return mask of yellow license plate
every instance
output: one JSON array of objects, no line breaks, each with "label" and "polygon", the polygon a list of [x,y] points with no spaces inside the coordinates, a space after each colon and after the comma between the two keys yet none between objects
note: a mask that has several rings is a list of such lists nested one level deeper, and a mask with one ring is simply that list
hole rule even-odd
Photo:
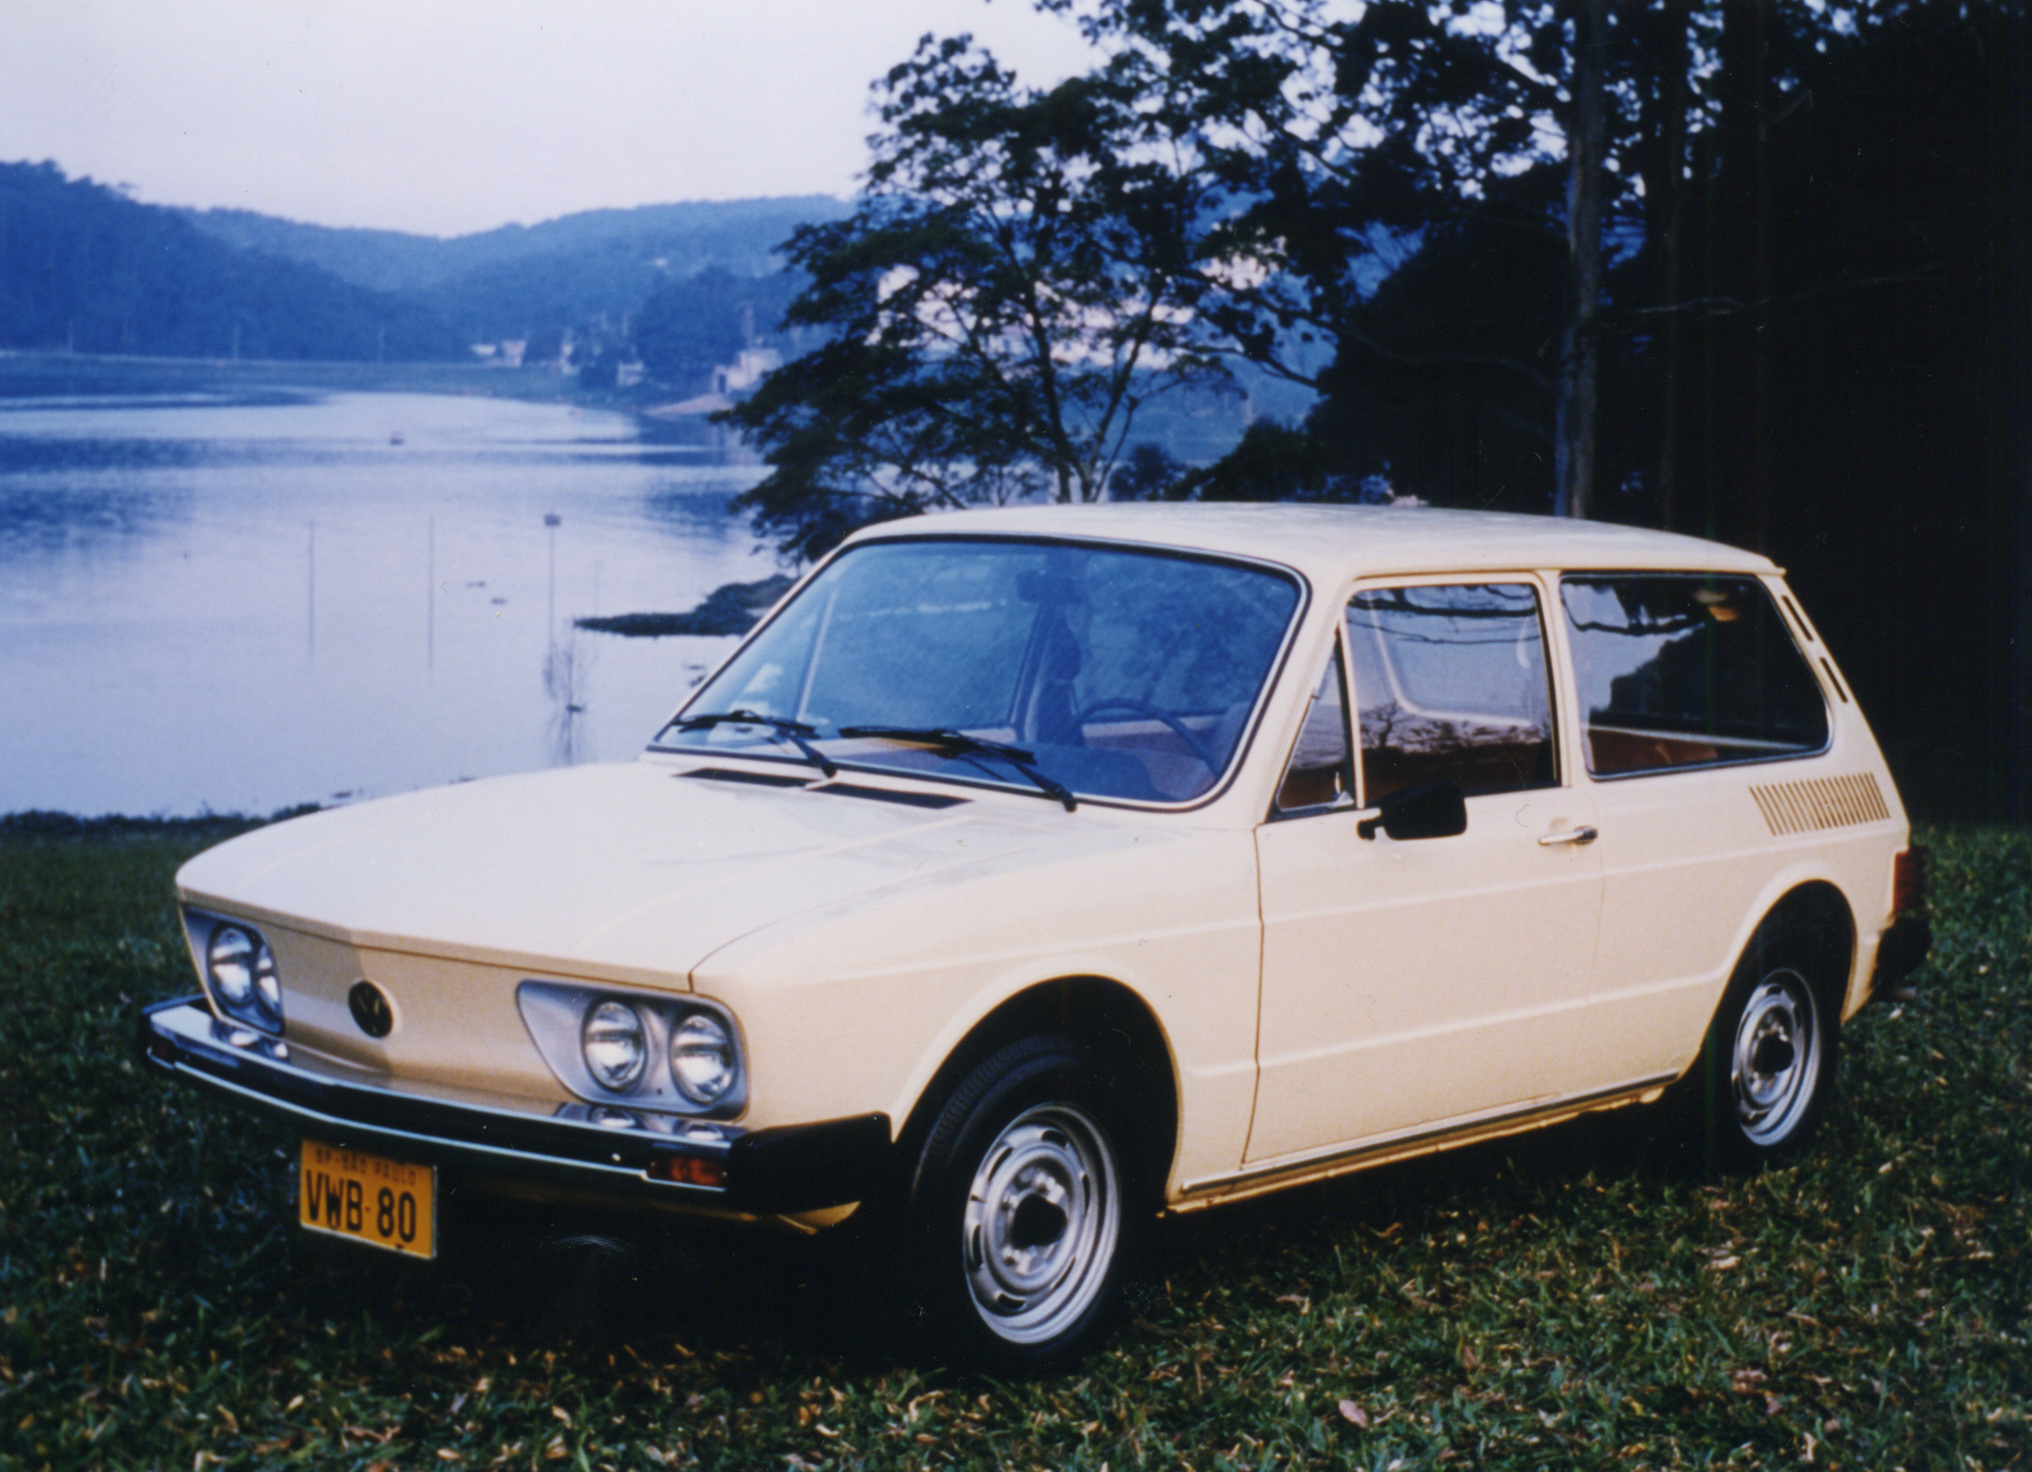
[{"label": "yellow license plate", "polygon": [[307,1139],[302,1142],[299,1178],[299,1221],[303,1227],[426,1259],[435,1257],[435,1169],[352,1150],[343,1150]]}]

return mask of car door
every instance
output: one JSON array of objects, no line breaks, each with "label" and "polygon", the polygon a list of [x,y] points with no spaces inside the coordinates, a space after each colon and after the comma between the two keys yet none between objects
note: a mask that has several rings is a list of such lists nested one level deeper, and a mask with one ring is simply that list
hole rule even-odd
[{"label": "car door", "polygon": [[1830,744],[1830,722],[1823,690],[1764,585],[1757,578],[1687,572],[1605,572],[1566,574],[1559,589],[1575,674],[1582,750],[1597,808],[1604,881],[1603,917],[1589,1014],[1575,1063],[1579,1073],[1603,1087],[1661,1079],[1682,1070],[1697,1050],[1759,902],[1797,856],[1779,837],[1790,829],[1784,805],[1802,802],[1803,829],[1865,828],[1891,817],[1873,778],[1855,764],[1812,763]]},{"label": "car door", "polygon": [[[1591,852],[1592,800],[1561,773],[1543,590],[1535,576],[1516,575],[1484,580],[1364,585],[1347,603],[1333,658],[1320,678],[1271,818],[1257,832],[1264,931],[1257,1102],[1245,1159],[1249,1164],[1312,1153],[1515,1107],[1562,1092],[1586,1000],[1600,904],[1600,870]],[[1467,831],[1452,837],[1406,840],[1364,835],[1357,806],[1433,781],[1454,781],[1466,795]]]}]

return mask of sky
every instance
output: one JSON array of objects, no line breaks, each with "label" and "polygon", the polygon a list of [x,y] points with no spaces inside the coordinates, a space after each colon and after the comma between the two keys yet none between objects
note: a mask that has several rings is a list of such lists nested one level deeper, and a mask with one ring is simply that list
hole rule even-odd
[{"label": "sky", "polygon": [[247,209],[313,223],[453,235],[592,209],[689,200],[852,192],[867,158],[872,80],[909,56],[921,34],[971,32],[1026,81],[1046,84],[1085,68],[1086,56],[1074,30],[1021,0],[175,0],[0,0],[0,161],[55,161],[68,174],[126,186],[144,203]]}]

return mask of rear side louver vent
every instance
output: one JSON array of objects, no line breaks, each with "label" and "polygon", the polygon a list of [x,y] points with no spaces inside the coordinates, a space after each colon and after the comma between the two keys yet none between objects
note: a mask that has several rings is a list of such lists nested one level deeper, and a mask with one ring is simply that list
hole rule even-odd
[{"label": "rear side louver vent", "polygon": [[1795,834],[1887,820],[1890,814],[1873,775],[1866,773],[1775,784],[1751,785],[1750,790],[1773,835]]}]

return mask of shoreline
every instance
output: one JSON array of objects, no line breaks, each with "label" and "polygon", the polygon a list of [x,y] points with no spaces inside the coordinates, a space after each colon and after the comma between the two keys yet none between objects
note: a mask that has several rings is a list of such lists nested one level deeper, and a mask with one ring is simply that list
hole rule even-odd
[{"label": "shoreline", "polygon": [[319,803],[305,803],[277,810],[266,815],[202,812],[193,815],[175,816],[160,814],[141,816],[107,813],[89,817],[54,810],[32,809],[0,814],[0,842],[55,841],[104,838],[229,835],[324,810]]},{"label": "shoreline", "polygon": [[0,401],[26,405],[44,399],[129,393],[167,394],[212,392],[239,395],[285,393],[427,393],[458,397],[476,396],[559,404],[626,414],[642,425],[645,439],[666,442],[709,439],[704,422],[654,417],[645,412],[667,402],[675,390],[645,383],[625,389],[581,389],[576,378],[562,375],[549,366],[511,367],[457,359],[380,362],[349,360],[195,358],[75,353],[58,350],[0,348]]},{"label": "shoreline", "polygon": [[683,612],[635,612],[612,615],[586,615],[572,619],[576,629],[633,638],[653,638],[684,635],[697,636],[736,636],[746,634],[783,596],[796,580],[789,574],[778,574],[762,580],[722,584],[691,609]]}]

